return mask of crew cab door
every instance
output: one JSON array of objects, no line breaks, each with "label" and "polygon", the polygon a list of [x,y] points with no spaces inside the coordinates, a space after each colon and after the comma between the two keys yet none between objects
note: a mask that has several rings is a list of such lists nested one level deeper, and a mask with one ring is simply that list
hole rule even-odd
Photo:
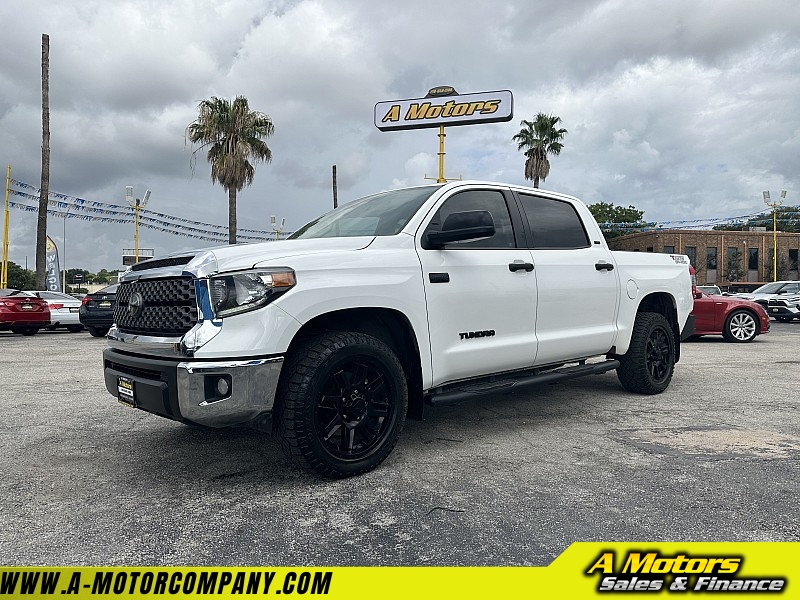
[{"label": "crew cab door", "polygon": [[619,297],[618,271],[610,252],[601,240],[591,239],[575,206],[569,199],[557,199],[519,192],[518,196],[524,217],[528,225],[528,239],[534,263],[538,295],[536,325],[536,335],[539,345],[536,363],[541,365],[605,353],[612,347],[617,333],[616,321]]},{"label": "crew cab door", "polygon": [[[535,362],[537,347],[535,329],[536,307],[536,281],[529,249],[518,247],[517,239],[523,239],[521,216],[509,191],[499,187],[456,191],[444,198],[419,230],[417,237],[417,250],[421,264],[427,306],[434,386],[454,380],[529,366]],[[495,227],[495,234],[488,238],[449,243],[443,249],[425,249],[426,234],[430,231],[439,231],[447,216],[453,213],[473,210],[490,211]]]}]

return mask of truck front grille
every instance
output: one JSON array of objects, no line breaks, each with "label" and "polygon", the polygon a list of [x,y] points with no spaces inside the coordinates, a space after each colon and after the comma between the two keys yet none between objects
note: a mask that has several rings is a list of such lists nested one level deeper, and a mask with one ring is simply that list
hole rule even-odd
[{"label": "truck front grille", "polygon": [[[189,277],[140,280],[121,283],[117,291],[114,319],[118,329],[124,333],[165,337],[179,336],[187,332],[196,324],[198,317],[194,281]],[[137,294],[133,302],[130,300]]]}]

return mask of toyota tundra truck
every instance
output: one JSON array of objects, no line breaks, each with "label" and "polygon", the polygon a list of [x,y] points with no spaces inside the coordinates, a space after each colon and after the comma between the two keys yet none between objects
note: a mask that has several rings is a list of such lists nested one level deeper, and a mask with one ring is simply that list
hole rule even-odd
[{"label": "toyota tundra truck", "polygon": [[422,418],[423,406],[457,402],[541,383],[615,370],[623,388],[637,394],[658,394],[667,388],[680,355],[680,340],[690,334],[693,299],[687,259],[666,254],[611,252],[588,208],[574,197],[527,187],[474,180],[386,191],[353,201],[308,223],[285,240],[184,252],[136,263],[121,279],[104,359],[105,387],[123,404],[190,425],[211,428],[242,426],[274,432],[290,460],[332,478],[364,473],[380,464],[396,445],[406,418]]}]

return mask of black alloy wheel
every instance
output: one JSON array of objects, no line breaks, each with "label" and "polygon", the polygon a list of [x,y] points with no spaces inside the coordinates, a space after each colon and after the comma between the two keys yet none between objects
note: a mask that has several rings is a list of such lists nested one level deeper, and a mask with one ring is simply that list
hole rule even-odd
[{"label": "black alloy wheel", "polygon": [[376,337],[356,332],[330,332],[309,340],[292,351],[282,370],[282,376],[276,400],[274,425],[284,452],[290,459],[325,476],[337,478],[359,474],[373,469],[387,457],[398,441],[407,412],[408,390],[404,370],[392,349]]},{"label": "black alloy wheel", "polygon": [[667,337],[667,332],[662,328],[654,328],[650,333],[646,343],[646,357],[647,369],[653,382],[663,382],[669,374],[672,367],[672,353],[670,341]]},{"label": "black alloy wheel", "polygon": [[673,375],[676,355],[676,344],[672,327],[665,317],[659,313],[641,312],[636,315],[628,352],[619,357],[620,365],[617,369],[618,379],[626,390],[642,394],[659,394],[667,388]]},{"label": "black alloy wheel", "polygon": [[387,375],[380,364],[366,356],[346,361],[330,374],[318,399],[315,411],[315,429],[325,451],[335,458],[347,461],[359,460],[371,454],[383,438],[391,424],[396,402],[389,390]]}]

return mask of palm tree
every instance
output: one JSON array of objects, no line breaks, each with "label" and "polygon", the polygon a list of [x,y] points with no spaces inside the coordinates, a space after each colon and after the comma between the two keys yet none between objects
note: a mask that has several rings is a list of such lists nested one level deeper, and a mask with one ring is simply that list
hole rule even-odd
[{"label": "palm tree", "polygon": [[269,116],[263,113],[250,110],[247,99],[241,95],[232,101],[215,97],[202,101],[198,106],[199,115],[197,119],[187,127],[187,137],[191,142],[201,144],[193,153],[193,160],[201,149],[208,148],[207,159],[211,166],[211,180],[223,186],[228,191],[229,235],[229,244],[235,244],[237,227],[236,208],[237,192],[254,181],[254,167],[251,161],[271,162],[272,152],[263,139],[273,135],[274,127]]},{"label": "palm tree", "polygon": [[518,150],[525,149],[526,160],[525,165],[525,179],[533,181],[535,189],[539,187],[539,180],[544,181],[550,172],[550,164],[547,158],[548,154],[559,155],[563,147],[562,141],[567,131],[566,129],[557,129],[557,125],[561,121],[560,117],[538,113],[533,121],[521,120],[522,129],[511,139],[518,142]]}]

